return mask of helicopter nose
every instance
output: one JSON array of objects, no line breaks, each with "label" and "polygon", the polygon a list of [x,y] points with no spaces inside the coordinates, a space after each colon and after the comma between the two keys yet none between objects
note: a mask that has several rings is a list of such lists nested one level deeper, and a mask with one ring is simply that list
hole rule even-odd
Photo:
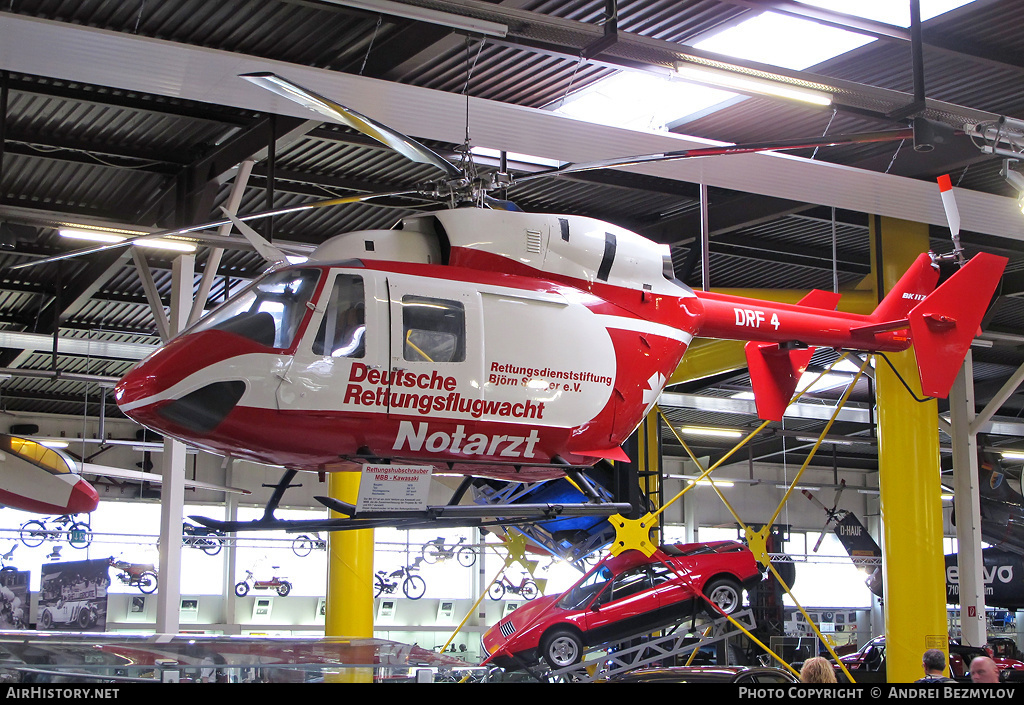
[{"label": "helicopter nose", "polygon": [[71,514],[84,513],[88,513],[93,511],[97,508],[99,500],[97,491],[91,484],[84,480],[79,480],[73,487],[67,505],[67,512]]},{"label": "helicopter nose", "polygon": [[185,343],[175,340],[143,361],[125,375],[115,387],[115,398],[119,408],[130,418],[152,429],[174,435],[184,432],[208,433],[218,426],[236,406],[246,389],[246,382],[239,380],[211,380],[206,385],[197,386],[187,382],[203,373],[210,360],[216,361],[216,346],[202,344],[204,340],[198,340],[199,345]]}]

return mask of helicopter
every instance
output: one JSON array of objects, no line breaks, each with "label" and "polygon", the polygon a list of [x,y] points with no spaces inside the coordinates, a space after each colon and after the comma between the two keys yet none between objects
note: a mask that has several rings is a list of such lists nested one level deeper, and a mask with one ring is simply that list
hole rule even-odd
[{"label": "helicopter", "polygon": [[[923,253],[869,316],[836,312],[839,294],[814,290],[794,306],[693,290],[674,277],[669,248],[621,227],[584,216],[525,213],[510,201],[490,195],[527,180],[646,162],[907,138],[912,130],[714,147],[561,166],[517,177],[503,172],[480,177],[465,150],[458,165],[407,136],[273,73],[244,74],[244,79],[367,135],[415,162],[434,166],[442,177],[403,189],[318,201],[297,208],[322,208],[388,196],[415,195],[449,207],[405,217],[391,229],[344,233],[327,240],[297,265],[246,223],[296,208],[237,216],[225,210],[225,220],[146,236],[173,236],[231,222],[271,264],[265,274],[133,368],[114,389],[121,412],[146,427],[210,452],[286,468],[261,521],[243,522],[196,521],[226,531],[254,528],[332,529],[374,525],[373,521],[279,522],[272,513],[297,472],[361,471],[370,463],[404,463],[392,478],[413,472],[534,482],[570,476],[592,501],[573,510],[613,513],[624,505],[600,501],[582,473],[597,463],[630,460],[620,447],[651,410],[694,336],[744,340],[758,415],[779,421],[817,346],[876,352],[902,351],[914,343],[924,394],[946,396],[1005,267],[1006,258],[982,252],[964,263],[960,246],[951,256]],[[461,522],[497,512],[493,507],[456,507],[467,487],[462,484],[446,507],[432,508],[420,520]],[[322,496],[325,505],[354,519],[355,506]],[[939,286],[939,264],[955,258],[960,268]],[[517,511],[550,516],[566,507],[530,507]],[[108,249],[108,245],[48,259]]]}]

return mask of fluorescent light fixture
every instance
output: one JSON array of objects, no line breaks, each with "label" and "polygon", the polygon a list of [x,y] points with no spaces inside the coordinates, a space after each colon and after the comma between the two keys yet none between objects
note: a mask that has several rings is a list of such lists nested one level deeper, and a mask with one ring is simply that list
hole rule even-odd
[{"label": "fluorescent light fixture", "polygon": [[[71,228],[60,228],[59,233],[62,237],[79,240],[109,244],[114,244],[127,240],[128,236],[105,231]],[[187,242],[157,238],[144,238],[135,241],[131,244],[147,248],[190,253],[196,250],[195,244]],[[135,233],[140,236],[145,233]]]},{"label": "fluorescent light fixture", "polygon": [[680,79],[746,93],[789,99],[826,107],[832,103],[832,96],[825,92],[800,87],[759,77],[746,75],[695,65],[685,64],[676,68],[676,74]]},{"label": "fluorescent light fixture", "polygon": [[[797,490],[818,491],[822,490],[820,486],[809,486],[797,485],[792,489]],[[779,484],[775,484],[774,487],[778,489],[788,489],[790,485],[783,483]]]},{"label": "fluorescent light fixture", "polygon": [[1001,457],[1008,460],[1024,460],[1024,451],[1001,451]]},{"label": "fluorescent light fixture", "polygon": [[476,34],[499,37],[505,37],[509,31],[507,25],[427,8],[414,6],[390,0],[325,0],[332,4],[360,9],[379,14],[385,14],[435,24]]},{"label": "fluorescent light fixture", "polygon": [[[705,486],[712,486],[712,482],[713,481],[707,479],[699,480],[693,480],[691,479],[687,481],[692,485]],[[724,480],[714,480],[713,486],[723,488],[735,486],[733,482]]]},{"label": "fluorescent light fixture", "polygon": [[940,495],[943,501],[950,501],[954,499],[954,494],[944,493]]},{"label": "fluorescent light fixture", "polygon": [[734,430],[708,427],[680,427],[680,431],[686,435],[709,437],[730,438],[739,438],[743,436],[742,432]]},{"label": "fluorescent light fixture", "polygon": [[49,439],[44,439],[38,441],[40,445],[44,446],[48,448],[57,449],[64,449],[69,447],[69,443],[63,440]]}]

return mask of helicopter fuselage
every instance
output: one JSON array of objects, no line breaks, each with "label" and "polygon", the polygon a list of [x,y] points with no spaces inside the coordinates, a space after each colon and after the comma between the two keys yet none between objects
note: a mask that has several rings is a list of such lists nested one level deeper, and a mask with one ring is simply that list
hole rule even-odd
[{"label": "helicopter fuselage", "polygon": [[[466,474],[539,479],[563,474],[559,467],[589,465],[601,458],[622,459],[620,445],[650,410],[702,319],[701,303],[688,288],[666,278],[658,247],[629,232],[589,219],[512,215],[518,237],[508,238],[508,214],[489,235],[495,244],[522,246],[519,254],[461,246],[481,215],[493,226],[494,212],[450,211],[428,221],[407,218],[406,226],[425,228],[348,234],[314,252],[313,263],[275,269],[139,365],[116,388],[119,407],[142,424],[215,453],[306,470],[353,469],[369,458],[407,459]],[[438,241],[448,250],[448,264],[440,264]],[[590,267],[600,275],[580,281],[578,275]],[[322,258],[356,257],[323,265]],[[566,244],[564,256],[548,240]]]}]

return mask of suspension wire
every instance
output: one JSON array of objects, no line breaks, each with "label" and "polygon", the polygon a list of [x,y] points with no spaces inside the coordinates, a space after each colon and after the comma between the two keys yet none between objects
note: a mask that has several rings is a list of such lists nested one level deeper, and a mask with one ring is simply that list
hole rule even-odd
[{"label": "suspension wire", "polygon": [[828,432],[851,394],[869,362],[869,358],[865,358],[860,368],[840,399],[831,417],[807,457],[781,501],[779,507],[767,524],[771,525],[777,518],[803,473],[809,465]]},{"label": "suspension wire", "polygon": [[362,76],[364,72],[368,59],[370,55],[378,32],[382,23],[382,15],[378,15],[377,21],[372,35],[363,59],[358,75]]},{"label": "suspension wire", "polygon": [[[822,138],[826,136],[831,125],[833,121],[837,114],[838,110],[834,108],[831,116],[822,134]],[[814,160],[821,146],[816,146],[813,151],[810,159]]]},{"label": "suspension wire", "polygon": [[838,268],[837,251],[837,225],[836,208],[833,206],[831,210],[832,217],[831,224],[832,250],[833,278],[833,292],[839,294]]},{"label": "suspension wire", "polygon": [[584,58],[583,54],[581,53],[569,81],[567,85],[560,103],[559,107],[563,107],[567,99],[575,80],[577,73],[582,65]]},{"label": "suspension wire", "polygon": [[905,139],[900,141],[895,151],[889,164],[885,170],[884,173],[888,174],[896,160],[901,148],[906,140]]},{"label": "suspension wire", "polygon": [[[707,476],[716,469],[768,425],[771,421],[765,421],[755,429],[717,462],[693,479],[693,483],[685,488],[652,514],[652,518],[656,518],[672,504],[684,496],[699,480],[708,479],[714,487],[713,479]],[[699,469],[703,469],[700,462],[659,406],[657,410],[663,421]],[[790,403],[795,403],[815,384],[828,373],[842,360],[849,356],[849,353],[844,352],[828,367],[820,373],[801,391],[794,396]],[[737,515],[733,513],[736,520],[742,524]]]}]

